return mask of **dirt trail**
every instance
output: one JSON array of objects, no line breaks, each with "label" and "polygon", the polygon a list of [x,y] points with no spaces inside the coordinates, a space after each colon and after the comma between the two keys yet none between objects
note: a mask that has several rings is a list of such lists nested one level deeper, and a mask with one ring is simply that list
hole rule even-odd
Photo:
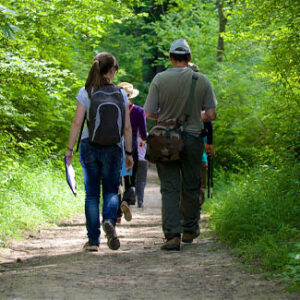
[{"label": "dirt trail", "polygon": [[112,251],[107,247],[105,237],[101,242],[100,252],[94,253],[88,253],[82,252],[82,246],[86,239],[86,233],[83,216],[61,223],[56,227],[43,229],[39,233],[32,235],[21,241],[12,241],[8,248],[0,249],[0,299],[125,299],[256,299],[297,299],[297,295],[289,294],[282,291],[282,287],[275,282],[262,279],[260,274],[251,274],[234,258],[229,254],[225,247],[215,240],[208,228],[205,216],[201,219],[201,238],[196,240],[190,245],[183,245],[180,252],[163,252],[159,249],[162,242],[159,189],[155,172],[151,170],[146,191],[145,204],[146,208],[142,210],[133,207],[133,220],[129,223],[124,221],[118,226],[117,231],[121,241],[121,248],[117,251]]}]

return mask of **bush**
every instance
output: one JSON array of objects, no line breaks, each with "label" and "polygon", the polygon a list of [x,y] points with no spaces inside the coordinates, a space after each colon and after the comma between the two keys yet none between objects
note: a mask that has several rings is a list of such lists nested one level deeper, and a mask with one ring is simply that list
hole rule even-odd
[{"label": "bush", "polygon": [[220,178],[222,182],[220,186],[219,193],[214,201],[210,203],[208,209],[211,215],[211,222],[218,236],[237,252],[245,261],[253,263],[263,270],[273,272],[278,272],[288,278],[290,282],[299,281],[294,273],[295,269],[291,267],[295,262],[296,253],[299,252],[299,246],[296,242],[299,237],[299,194],[300,184],[298,178],[300,167],[298,163],[294,166],[288,165],[277,168],[262,166],[245,175],[232,174],[225,179],[224,173]]},{"label": "bush", "polygon": [[[25,230],[34,230],[43,225],[56,223],[56,221],[70,216],[75,213],[83,210],[83,188],[80,188],[79,195],[75,198],[66,183],[64,171],[59,166],[59,164],[54,165],[49,162],[45,162],[39,157],[32,158],[32,155],[30,160],[22,160],[23,163],[11,165],[9,172],[0,172],[0,245],[3,245],[8,238],[18,236]],[[81,186],[80,180],[80,176],[78,176],[79,185]],[[6,167],[10,166],[7,161]],[[38,167],[39,160],[41,162]],[[80,174],[78,170],[77,174]]]}]

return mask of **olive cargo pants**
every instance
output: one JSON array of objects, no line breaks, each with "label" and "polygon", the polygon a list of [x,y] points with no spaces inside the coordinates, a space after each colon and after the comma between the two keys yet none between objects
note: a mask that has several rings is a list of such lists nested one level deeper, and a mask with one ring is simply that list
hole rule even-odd
[{"label": "olive cargo pants", "polygon": [[162,228],[166,238],[170,238],[183,232],[194,232],[199,228],[200,208],[199,200],[201,184],[201,173],[202,169],[201,164],[203,148],[203,142],[202,137],[197,138],[189,134],[186,134],[184,140],[184,148],[180,160],[167,163],[157,163],[157,169],[161,184],[162,206]]}]

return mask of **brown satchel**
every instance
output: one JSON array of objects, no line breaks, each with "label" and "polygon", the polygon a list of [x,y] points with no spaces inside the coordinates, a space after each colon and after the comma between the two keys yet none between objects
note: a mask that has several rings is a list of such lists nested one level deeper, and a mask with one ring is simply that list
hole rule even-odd
[{"label": "brown satchel", "polygon": [[183,140],[183,134],[185,130],[186,123],[191,113],[192,106],[195,90],[195,85],[198,78],[198,73],[194,72],[192,76],[192,82],[188,100],[187,101],[184,121],[173,119],[166,120],[158,123],[151,128],[148,135],[147,140],[147,148],[145,158],[149,161],[153,163],[162,162],[167,162],[176,161],[180,159],[180,155],[182,151],[184,145]]}]

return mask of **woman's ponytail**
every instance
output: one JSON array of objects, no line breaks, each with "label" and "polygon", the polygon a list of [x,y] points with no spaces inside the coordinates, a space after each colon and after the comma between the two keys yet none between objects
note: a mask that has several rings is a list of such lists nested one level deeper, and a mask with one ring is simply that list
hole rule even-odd
[{"label": "woman's ponytail", "polygon": [[112,67],[115,67],[117,71],[118,69],[118,65],[116,60],[114,56],[111,54],[107,52],[100,52],[94,59],[94,61],[89,73],[85,86],[86,91],[88,92],[89,98],[91,98],[92,90],[96,90],[105,85],[105,84],[109,84],[109,81],[105,76]]}]

